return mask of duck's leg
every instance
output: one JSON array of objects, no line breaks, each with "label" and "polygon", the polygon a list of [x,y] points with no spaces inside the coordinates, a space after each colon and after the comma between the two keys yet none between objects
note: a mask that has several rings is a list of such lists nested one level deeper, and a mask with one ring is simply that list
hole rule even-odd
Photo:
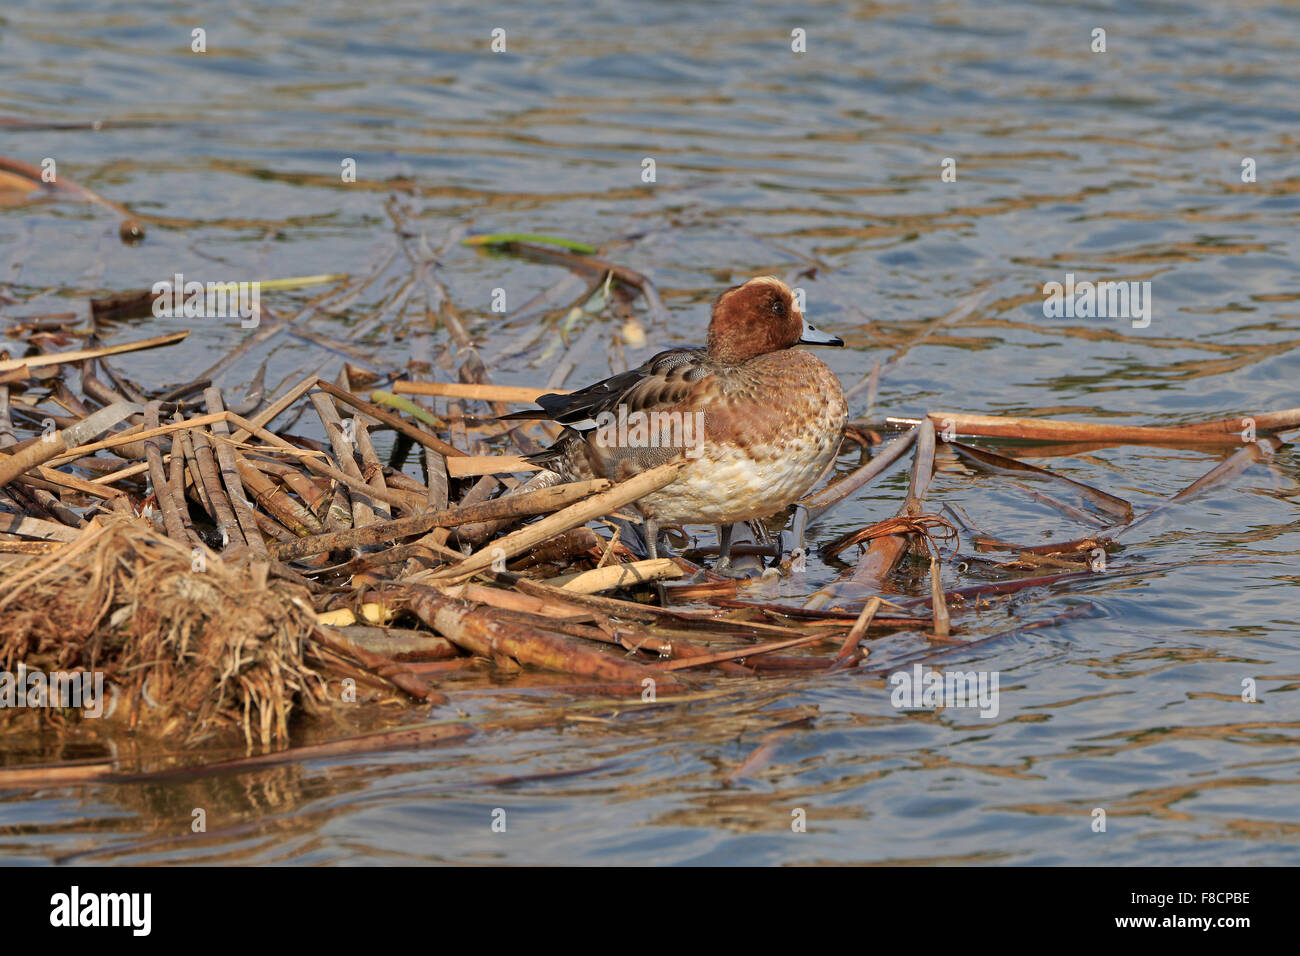
[{"label": "duck's leg", "polygon": [[718,526],[718,557],[715,563],[715,570],[724,569],[730,565],[730,553],[734,524],[723,524]]},{"label": "duck's leg", "polygon": [[652,518],[643,517],[643,522],[642,526],[647,548],[648,555],[650,559],[657,559],[658,522]]},{"label": "duck's leg", "polygon": [[747,577],[746,572],[734,570],[731,566],[731,560],[730,553],[734,528],[734,524],[723,524],[718,526],[718,557],[713,566],[714,573],[727,577]]}]

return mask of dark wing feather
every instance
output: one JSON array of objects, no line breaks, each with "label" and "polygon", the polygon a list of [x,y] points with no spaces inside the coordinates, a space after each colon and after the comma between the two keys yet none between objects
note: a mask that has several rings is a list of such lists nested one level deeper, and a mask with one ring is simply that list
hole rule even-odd
[{"label": "dark wing feather", "polygon": [[[502,420],[535,419],[549,419],[580,431],[593,429],[595,418],[603,412],[613,412],[621,402],[630,401],[634,392],[644,393],[652,383],[662,385],[672,380],[694,382],[710,372],[699,363],[706,351],[702,348],[681,348],[659,353],[640,366],[607,378],[570,394],[543,393],[536,401],[541,410],[527,410],[502,416]],[[684,366],[689,366],[680,376],[671,374]]]},{"label": "dark wing feather", "polygon": [[649,410],[678,402],[687,396],[693,384],[711,373],[703,348],[683,348],[660,352],[638,367],[610,377],[570,394],[547,393],[537,398],[540,408],[503,416],[504,419],[549,419],[566,426],[562,436],[549,448],[524,458],[542,467],[553,467],[564,460],[583,440],[583,435],[596,427],[596,419],[605,412],[616,414],[617,407],[624,402],[632,409]]}]

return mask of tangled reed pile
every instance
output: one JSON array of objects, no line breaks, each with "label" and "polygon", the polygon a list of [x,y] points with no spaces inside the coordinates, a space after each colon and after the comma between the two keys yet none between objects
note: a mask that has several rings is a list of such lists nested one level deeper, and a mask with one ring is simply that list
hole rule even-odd
[{"label": "tangled reed pile", "polygon": [[[109,690],[102,717],[113,732],[146,728],[150,734],[190,744],[228,728],[238,728],[247,740],[267,747],[287,739],[290,714],[299,709],[316,710],[325,694],[324,681],[305,658],[314,619],[308,592],[299,585],[266,578],[265,567],[221,560],[213,553],[203,554],[204,573],[196,573],[192,550],[157,534],[146,520],[107,515],[75,543],[7,578],[0,610],[6,622],[0,634],[0,669],[14,673],[20,665],[45,673],[103,673]],[[67,718],[49,700],[42,710],[13,712],[56,722]]]},{"label": "tangled reed pile", "polygon": [[[616,485],[602,480],[565,483],[524,460],[558,434],[548,424],[501,421],[511,407],[561,387],[590,344],[586,334],[569,346],[546,388],[498,387],[431,267],[416,270],[439,306],[431,326],[445,333],[444,381],[434,381],[433,362],[346,364],[332,380],[312,373],[268,396],[259,379],[236,403],[213,384],[251,349],[289,331],[354,357],[357,347],[300,327],[332,301],[348,301],[373,277],[349,278],[290,317],[265,312],[259,331],[191,382],[153,389],[132,381],[109,364],[113,355],[176,344],[187,332],[87,348],[52,348],[88,335],[91,345],[148,298],[126,294],[92,304],[88,332],[69,314],[4,316],[29,351],[0,361],[0,681],[20,670],[102,675],[115,701],[100,721],[54,705],[0,708],[0,734],[40,726],[116,738],[127,731],[177,744],[226,737],[267,752],[288,746],[300,717],[338,716],[341,703],[404,699],[439,708],[467,673],[512,681],[541,670],[564,675],[566,690],[640,702],[686,693],[699,678],[826,673],[862,666],[880,634],[913,635],[917,648],[887,662],[890,668],[908,666],[1012,632],[969,638],[968,613],[1029,589],[1105,575],[1151,573],[1143,562],[1107,561],[1148,517],[1223,482],[1283,447],[1282,433],[1300,427],[1300,409],[1252,414],[1249,441],[1241,437],[1241,417],[1172,425],[1111,425],[944,412],[851,427],[829,481],[796,504],[780,540],[758,525],[732,548],[735,566],[754,571],[744,585],[707,571],[708,546],[648,561],[629,505],[672,480],[682,461],[670,462]],[[958,435],[1037,443],[1036,456],[1073,455],[1109,444],[1135,443],[1236,449],[1204,477],[1139,517],[1125,499],[994,450],[959,442]],[[961,509],[927,510],[927,493],[940,468],[1007,480],[1088,533],[1030,545],[980,530]],[[844,535],[822,548],[826,583],[810,593],[764,601],[762,588],[805,568],[804,529],[911,454],[911,476],[896,516]],[[647,278],[597,256],[537,250],[590,282],[575,308],[633,318],[627,303],[642,295],[652,315],[664,309]],[[960,565],[977,569],[973,585],[946,587],[941,572],[963,541],[974,552],[1005,552],[1000,562],[967,552]],[[901,597],[896,586],[911,554],[911,575],[930,579],[929,597]],[[444,724],[408,734],[424,744],[473,731]],[[568,309],[537,320],[560,326]],[[1053,626],[1049,617],[1014,630]],[[526,242],[500,245],[527,254]]]}]

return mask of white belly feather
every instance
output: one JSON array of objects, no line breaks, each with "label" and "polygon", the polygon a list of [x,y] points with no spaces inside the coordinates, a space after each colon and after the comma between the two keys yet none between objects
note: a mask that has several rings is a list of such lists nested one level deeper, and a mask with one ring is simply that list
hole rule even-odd
[{"label": "white belly feather", "polygon": [[703,454],[684,469],[677,481],[639,500],[638,507],[646,514],[662,522],[686,524],[723,524],[765,517],[783,509],[805,494],[825,469],[836,451],[839,433],[807,432],[783,439],[780,448],[769,446],[743,448],[733,445],[719,446],[705,443]]}]

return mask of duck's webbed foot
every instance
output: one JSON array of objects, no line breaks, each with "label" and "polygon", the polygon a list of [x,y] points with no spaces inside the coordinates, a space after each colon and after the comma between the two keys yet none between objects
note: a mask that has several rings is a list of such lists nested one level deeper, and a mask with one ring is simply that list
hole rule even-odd
[{"label": "duck's webbed foot", "polygon": [[744,569],[733,567],[730,553],[733,533],[734,524],[726,524],[718,526],[718,557],[710,570],[715,574],[725,577],[736,579],[745,579],[752,576],[751,572]]},{"label": "duck's webbed foot", "polygon": [[719,559],[709,570],[714,574],[722,577],[743,580],[753,577],[753,573],[744,569],[735,567],[731,563],[730,557],[727,559]]}]

